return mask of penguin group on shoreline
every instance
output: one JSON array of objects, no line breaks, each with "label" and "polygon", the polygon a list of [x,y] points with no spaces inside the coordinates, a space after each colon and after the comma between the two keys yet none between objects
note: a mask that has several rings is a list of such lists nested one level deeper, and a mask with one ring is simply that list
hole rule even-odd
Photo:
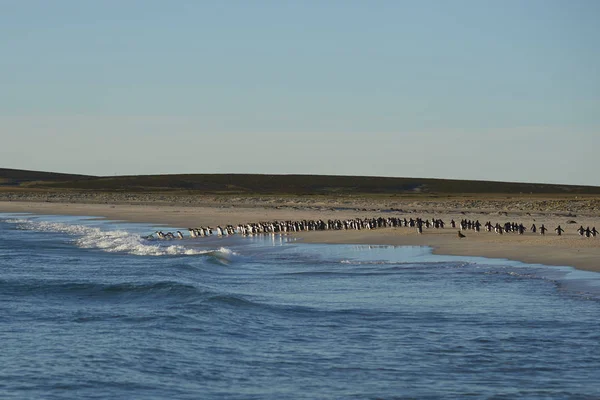
[{"label": "penguin group on shoreline", "polygon": [[[284,234],[311,231],[346,230],[355,230],[385,228],[395,228],[406,227],[416,229],[418,234],[422,234],[424,228],[444,229],[446,224],[442,219],[428,218],[376,217],[372,218],[355,218],[343,220],[335,219],[323,220],[275,221],[239,224],[235,227],[231,225],[211,227],[187,228],[191,239],[213,236],[221,237],[235,235],[247,236],[265,234]],[[461,240],[467,236],[462,232],[470,230],[479,233],[484,226],[486,232],[494,232],[500,235],[511,233],[522,235],[528,230],[523,223],[509,222],[492,224],[491,220],[482,225],[479,220],[462,219],[457,223],[453,218],[449,223],[452,228],[458,227],[458,236]],[[168,232],[157,231],[142,238],[150,240],[162,240],[185,239],[182,231]],[[597,236],[600,232],[594,227],[585,229],[581,225],[577,231],[580,236],[589,238]],[[543,223],[539,228],[534,223],[529,230],[532,234],[538,233],[544,237],[548,230]],[[566,231],[559,224],[554,230],[559,237]]]},{"label": "penguin group on shoreline", "polygon": [[583,237],[584,236],[588,238],[592,237],[596,237],[600,232],[596,230],[595,225],[591,230],[589,226],[585,229],[584,230],[583,226],[580,226],[577,231],[579,234],[579,235]]}]

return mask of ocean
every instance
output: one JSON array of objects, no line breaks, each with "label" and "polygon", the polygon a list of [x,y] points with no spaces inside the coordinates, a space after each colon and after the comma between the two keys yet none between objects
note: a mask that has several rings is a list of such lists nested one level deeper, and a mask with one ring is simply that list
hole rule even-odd
[{"label": "ocean", "polygon": [[160,241],[141,238],[158,229],[175,231],[179,229],[77,217],[0,214],[0,399],[438,399],[600,399],[600,274],[559,267],[524,264],[507,260],[433,255],[428,247],[409,247],[305,244],[295,236],[217,237]]}]

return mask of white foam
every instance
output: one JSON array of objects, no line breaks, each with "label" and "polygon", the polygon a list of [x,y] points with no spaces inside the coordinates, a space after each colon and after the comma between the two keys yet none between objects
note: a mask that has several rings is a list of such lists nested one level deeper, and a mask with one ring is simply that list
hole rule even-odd
[{"label": "white foam", "polygon": [[389,265],[404,264],[403,262],[393,261],[361,261],[344,259],[339,262],[343,264],[362,265]]},{"label": "white foam", "polygon": [[224,255],[237,255],[237,253],[236,253],[230,249],[223,247],[221,247],[216,251],[223,254]]},{"label": "white foam", "polygon": [[69,234],[78,237],[73,241],[76,245],[82,248],[93,248],[100,249],[107,252],[119,252],[143,256],[184,255],[194,255],[209,254],[217,252],[225,255],[236,254],[228,249],[223,247],[216,251],[212,250],[201,250],[188,248],[180,245],[168,245],[162,242],[158,243],[153,243],[137,234],[121,230],[112,231],[83,225],[74,225],[58,222],[36,221],[25,219],[13,219],[6,222],[18,224],[19,229],[49,232],[57,232]]}]

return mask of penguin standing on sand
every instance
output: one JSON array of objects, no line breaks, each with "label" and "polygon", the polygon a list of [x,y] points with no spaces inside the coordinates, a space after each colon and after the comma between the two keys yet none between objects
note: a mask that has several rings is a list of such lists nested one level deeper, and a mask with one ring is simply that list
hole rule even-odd
[{"label": "penguin standing on sand", "polygon": [[545,233],[547,230],[547,229],[544,225],[543,223],[540,228],[539,227],[540,233],[541,235],[545,235]]},{"label": "penguin standing on sand", "polygon": [[532,224],[532,225],[531,229],[532,233],[536,233],[537,229],[535,224]]},{"label": "penguin standing on sand", "polygon": [[564,228],[563,230],[560,225],[554,230],[556,231],[558,236],[561,236],[562,232],[564,232]]}]

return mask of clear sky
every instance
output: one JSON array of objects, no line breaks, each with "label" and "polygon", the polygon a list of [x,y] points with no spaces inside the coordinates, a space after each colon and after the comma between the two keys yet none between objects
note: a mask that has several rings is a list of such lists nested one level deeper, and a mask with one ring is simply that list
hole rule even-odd
[{"label": "clear sky", "polygon": [[600,0],[353,1],[313,0],[230,1],[76,0],[0,0],[0,167],[102,175],[177,173],[288,173],[450,178],[600,185]]}]

